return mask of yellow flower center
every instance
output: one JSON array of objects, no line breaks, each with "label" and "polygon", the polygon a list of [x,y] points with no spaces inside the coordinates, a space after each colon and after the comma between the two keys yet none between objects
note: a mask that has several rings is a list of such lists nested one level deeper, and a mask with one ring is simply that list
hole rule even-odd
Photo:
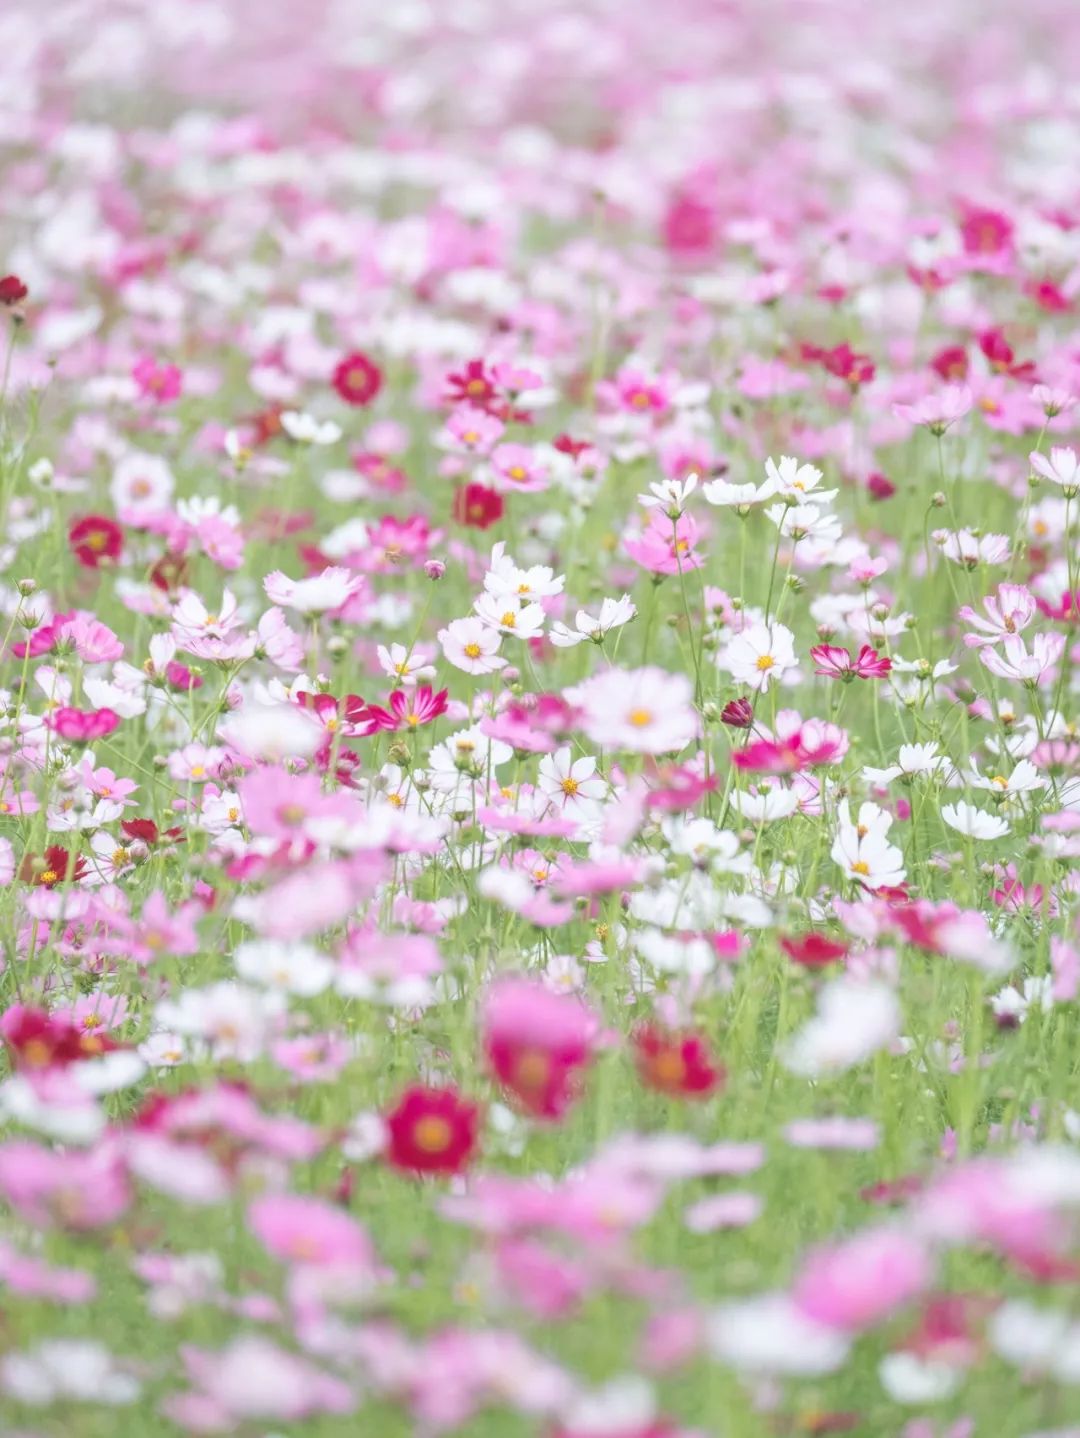
[{"label": "yellow flower center", "polygon": [[661,1084],[674,1086],[680,1084],[686,1077],[686,1065],[680,1054],[676,1050],[668,1049],[656,1055],[652,1062],[651,1067],[654,1078]]},{"label": "yellow flower center", "polygon": [[413,1134],[414,1143],[422,1152],[433,1154],[444,1152],[450,1145],[452,1138],[452,1129],[446,1119],[437,1116],[429,1115],[419,1120],[414,1127]]}]

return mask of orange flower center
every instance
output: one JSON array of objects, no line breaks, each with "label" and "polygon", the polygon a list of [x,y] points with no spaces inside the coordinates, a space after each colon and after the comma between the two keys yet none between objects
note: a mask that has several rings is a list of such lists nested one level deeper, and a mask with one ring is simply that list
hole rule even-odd
[{"label": "orange flower center", "polygon": [[415,1146],[425,1153],[436,1154],[444,1152],[449,1148],[453,1135],[450,1124],[446,1119],[433,1115],[429,1115],[417,1121],[412,1132]]}]

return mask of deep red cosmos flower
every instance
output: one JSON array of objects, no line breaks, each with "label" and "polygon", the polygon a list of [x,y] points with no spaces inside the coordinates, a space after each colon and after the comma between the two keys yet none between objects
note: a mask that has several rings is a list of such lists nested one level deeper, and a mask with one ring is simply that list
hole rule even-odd
[{"label": "deep red cosmos flower", "polygon": [[0,1037],[8,1050],[14,1068],[39,1070],[60,1067],[118,1049],[118,1045],[106,1035],[53,1017],[44,1010],[15,1004],[0,1017]]},{"label": "deep red cosmos flower", "polygon": [[123,528],[108,516],[92,515],[71,522],[68,533],[69,543],[78,562],[85,567],[96,569],[104,563],[114,563],[120,555],[123,539]]},{"label": "deep red cosmos flower", "polygon": [[721,722],[729,727],[740,729],[748,729],[753,723],[754,713],[751,701],[743,696],[725,703],[720,715]]},{"label": "deep red cosmos flower", "polygon": [[469,483],[455,491],[452,514],[455,521],[466,526],[486,530],[503,516],[504,504],[501,494],[479,483]]},{"label": "deep red cosmos flower", "polygon": [[843,343],[823,352],[821,362],[827,372],[841,379],[853,389],[872,380],[876,372],[874,363],[869,356],[853,351],[848,344]]},{"label": "deep red cosmos flower", "polygon": [[174,826],[162,831],[154,820],[142,818],[121,819],[121,828],[127,838],[151,847],[163,841],[184,842],[183,827]]},{"label": "deep red cosmos flower", "polygon": [[12,274],[0,278],[0,305],[10,308],[18,304],[28,296],[28,288],[18,276]]},{"label": "deep red cosmos flower", "polygon": [[969,370],[969,362],[966,348],[961,345],[951,345],[943,348],[934,355],[930,362],[930,366],[944,381],[960,383],[967,379]]},{"label": "deep red cosmos flower", "polygon": [[638,1028],[633,1036],[634,1058],[641,1081],[647,1086],[670,1096],[704,1098],[722,1086],[726,1076],[723,1067],[714,1062],[703,1039],[694,1033],[670,1033],[649,1023]]},{"label": "deep red cosmos flower", "polygon": [[888,477],[879,472],[872,472],[866,479],[866,488],[871,498],[877,501],[889,499],[896,493],[896,487]]},{"label": "deep red cosmos flower", "polygon": [[19,867],[19,878],[33,885],[50,889],[66,881],[74,882],[82,878],[87,872],[87,864],[81,856],[73,855],[62,845],[50,845],[41,856],[28,852],[24,856]]},{"label": "deep red cosmos flower", "polygon": [[821,967],[841,960],[848,954],[848,945],[842,942],[832,940],[817,932],[812,931],[805,934],[796,936],[784,936],[780,938],[780,946],[795,963],[805,967]]},{"label": "deep red cosmos flower", "polygon": [[332,380],[334,387],[340,397],[347,403],[354,406],[368,405],[378,396],[383,384],[382,370],[365,354],[357,351],[345,356],[334,369]]},{"label": "deep red cosmos flower", "polygon": [[468,1163],[476,1150],[479,1113],[477,1105],[464,1100],[453,1087],[437,1088],[414,1084],[403,1093],[395,1107],[385,1118],[388,1140],[384,1156],[391,1166],[402,1171],[417,1174],[452,1174],[461,1171]]}]

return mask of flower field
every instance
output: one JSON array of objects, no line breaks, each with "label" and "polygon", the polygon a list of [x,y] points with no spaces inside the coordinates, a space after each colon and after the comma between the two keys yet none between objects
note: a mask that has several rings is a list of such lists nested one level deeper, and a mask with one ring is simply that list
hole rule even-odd
[{"label": "flower field", "polygon": [[13,1438],[121,1438],[197,1434],[502,1438],[1079,1438],[1080,1379],[1080,12],[1061,1],[669,0],[662,8],[604,0],[296,1],[8,0],[0,19],[0,1432]]}]

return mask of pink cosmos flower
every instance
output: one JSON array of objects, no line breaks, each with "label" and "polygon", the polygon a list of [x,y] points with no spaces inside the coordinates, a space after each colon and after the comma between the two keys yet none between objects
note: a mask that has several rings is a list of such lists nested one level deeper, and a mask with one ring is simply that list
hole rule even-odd
[{"label": "pink cosmos flower", "polygon": [[119,715],[109,708],[87,711],[68,706],[61,706],[45,716],[45,725],[65,741],[82,744],[88,744],[105,737],[113,732],[120,722]]},{"label": "pink cosmos flower", "polygon": [[875,1326],[927,1288],[933,1277],[933,1265],[925,1242],[896,1228],[868,1229],[830,1248],[823,1248],[811,1253],[794,1283],[793,1298],[803,1315],[827,1327],[851,1331]]},{"label": "pink cosmos flower", "polygon": [[689,512],[683,513],[674,521],[661,508],[650,510],[647,523],[641,533],[624,537],[624,547],[631,558],[649,572],[665,575],[675,575],[700,568],[705,562],[704,556],[697,552],[694,547],[699,536],[699,525]]},{"label": "pink cosmos flower", "polygon": [[313,1197],[291,1194],[269,1194],[254,1201],[247,1210],[248,1223],[253,1233],[273,1256],[286,1262],[308,1265],[338,1265],[369,1268],[374,1256],[369,1236],[356,1221],[340,1209]]},{"label": "pink cosmos flower", "polygon": [[160,363],[151,356],[147,355],[140,358],[133,367],[132,374],[141,395],[159,404],[167,403],[179,397],[182,389],[182,372],[175,364]]},{"label": "pink cosmos flower", "polygon": [[493,1074],[537,1118],[560,1119],[576,1096],[580,1074],[589,1061],[597,1025],[594,1017],[576,998],[555,994],[541,984],[527,979],[506,978],[498,981],[487,994],[482,1015],[483,1046]]},{"label": "pink cosmos flower", "polygon": [[925,396],[913,404],[894,404],[892,408],[894,414],[914,425],[925,426],[932,434],[941,435],[953,424],[970,412],[974,402],[970,388],[965,385],[950,385],[938,394]]},{"label": "pink cosmos flower", "polygon": [[74,647],[77,655],[85,663],[104,663],[119,660],[123,656],[124,646],[112,630],[94,616],[78,611],[69,617],[56,623],[56,636],[59,641],[69,641]]},{"label": "pink cosmos flower", "polygon": [[367,705],[367,718],[376,730],[386,730],[411,729],[431,723],[446,712],[448,703],[448,689],[443,689],[435,693],[430,685],[424,684],[410,690],[401,688],[390,694],[387,709],[374,705]]},{"label": "pink cosmos flower", "polygon": [[225,1349],[214,1351],[187,1347],[181,1352],[196,1393],[173,1396],[163,1407],[179,1426],[202,1431],[229,1431],[246,1422],[294,1423],[320,1413],[349,1413],[357,1402],[348,1384],[258,1334],[236,1337]]},{"label": "pink cosmos flower", "polygon": [[0,1147],[0,1194],[22,1218],[40,1228],[59,1226],[77,1230],[99,1228],[115,1222],[126,1211],[132,1196],[116,1151],[102,1147],[83,1152],[76,1149],[60,1153],[26,1140],[12,1140]]},{"label": "pink cosmos flower", "polygon": [[854,660],[847,648],[826,644],[811,647],[810,656],[815,662],[815,674],[842,680],[846,682],[855,678],[874,679],[886,677],[892,668],[892,660],[887,656],[880,655],[870,644],[863,644]]},{"label": "pink cosmos flower", "polygon": [[496,446],[490,455],[494,486],[500,493],[535,493],[547,489],[551,482],[550,476],[542,464],[537,461],[532,451],[526,446],[513,443],[504,443]]},{"label": "pink cosmos flower", "polygon": [[692,705],[693,687],[689,677],[650,667],[628,671],[613,669],[599,671],[568,693],[568,699],[581,710],[581,727],[594,742],[603,746],[655,755],[678,752],[698,734],[699,722]]},{"label": "pink cosmos flower", "polygon": [[964,642],[969,647],[978,647],[996,643],[1025,629],[1036,613],[1036,599],[1025,585],[1005,583],[999,586],[996,595],[986,597],[982,602],[987,618],[980,616],[969,606],[962,606],[958,612],[959,617],[975,627],[980,633],[964,635]]}]

